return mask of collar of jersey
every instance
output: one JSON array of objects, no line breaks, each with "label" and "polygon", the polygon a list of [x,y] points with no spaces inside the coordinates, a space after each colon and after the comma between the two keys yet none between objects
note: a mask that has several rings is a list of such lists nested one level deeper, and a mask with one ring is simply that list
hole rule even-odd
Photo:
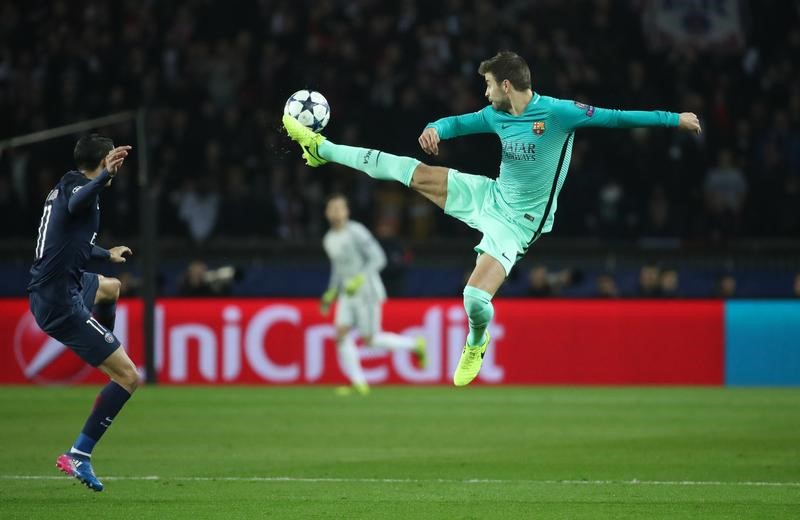
[{"label": "collar of jersey", "polygon": [[534,105],[538,102],[541,97],[538,93],[534,92],[531,101],[528,103],[523,112],[520,116],[516,116],[516,117],[520,117],[526,113],[530,110],[532,110]]}]

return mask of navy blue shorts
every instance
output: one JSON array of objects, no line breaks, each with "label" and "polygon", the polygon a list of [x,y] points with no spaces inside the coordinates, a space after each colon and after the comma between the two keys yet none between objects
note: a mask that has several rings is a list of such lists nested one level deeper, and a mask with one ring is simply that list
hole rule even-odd
[{"label": "navy blue shorts", "polygon": [[88,364],[97,367],[121,345],[116,336],[93,318],[90,311],[94,303],[95,296],[99,286],[99,276],[93,273],[83,273],[80,299],[69,303],[55,303],[38,291],[31,292],[29,296],[30,309],[39,327],[50,336],[69,348]]}]

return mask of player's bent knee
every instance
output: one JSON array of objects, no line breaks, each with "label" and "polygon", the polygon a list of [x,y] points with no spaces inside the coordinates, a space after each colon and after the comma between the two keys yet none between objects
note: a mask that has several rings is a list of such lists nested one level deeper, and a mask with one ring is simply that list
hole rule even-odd
[{"label": "player's bent knee", "polygon": [[350,327],[348,326],[337,325],[336,328],[336,339],[337,343],[339,343],[343,341],[349,333],[350,331]]},{"label": "player's bent knee", "polygon": [[420,163],[416,168],[413,174],[410,187],[424,196],[442,208],[444,208],[447,192],[447,180],[449,169],[444,167],[432,166]]},{"label": "player's bent knee", "polygon": [[95,302],[97,304],[104,304],[117,302],[119,298],[121,286],[120,280],[116,278],[105,277],[100,278],[98,291]]},{"label": "player's bent knee", "polygon": [[106,297],[111,301],[117,301],[119,298],[121,286],[120,280],[116,278],[105,278],[106,284]]},{"label": "player's bent knee", "polygon": [[121,346],[113,353],[98,367],[112,380],[124,388],[132,394],[138,388],[140,379],[140,375],[136,366],[126,353],[123,346]]},{"label": "player's bent knee", "polygon": [[135,366],[131,363],[121,370],[119,375],[114,379],[119,379],[117,382],[132,394],[136,391],[139,385],[140,379],[139,373]]},{"label": "player's bent knee", "polygon": [[419,163],[413,173],[411,188],[429,187],[437,183],[440,172],[437,171],[440,167],[434,167],[423,163]]},{"label": "player's bent knee", "polygon": [[121,288],[121,282],[120,280],[116,278],[112,278],[112,283],[113,297],[115,301],[119,299]]}]

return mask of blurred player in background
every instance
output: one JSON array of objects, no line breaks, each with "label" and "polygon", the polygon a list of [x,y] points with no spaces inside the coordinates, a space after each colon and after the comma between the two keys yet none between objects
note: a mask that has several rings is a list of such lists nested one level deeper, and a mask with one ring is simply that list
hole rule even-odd
[{"label": "blurred player in background", "polygon": [[701,132],[696,114],[655,111],[624,111],[598,108],[580,103],[541,95],[532,91],[531,72],[525,60],[513,52],[504,51],[481,63],[478,71],[486,81],[485,96],[491,104],[474,113],[444,118],[428,124],[418,139],[420,145],[427,154],[438,155],[439,140],[477,133],[495,133],[501,140],[502,152],[499,178],[495,180],[479,175],[471,175],[444,167],[429,166],[413,158],[395,156],[381,151],[334,144],[285,115],[283,119],[288,135],[301,145],[306,163],[313,167],[332,162],[352,167],[380,180],[396,180],[417,191],[451,215],[483,233],[482,241],[474,248],[478,254],[476,265],[464,290],[464,306],[469,320],[469,334],[454,376],[455,386],[467,385],[478,375],[489,341],[488,326],[494,314],[491,300],[508,275],[512,267],[541,235],[552,229],[557,200],[568,170],[575,130],[588,127],[624,128],[645,127],[678,127],[686,131]]},{"label": "blurred player in background", "polygon": [[354,391],[367,395],[369,388],[362,369],[359,355],[351,331],[356,330],[366,346],[378,349],[412,351],[420,364],[424,366],[426,360],[425,341],[423,337],[411,338],[382,330],[382,305],[386,298],[386,292],[379,273],[386,265],[386,257],[378,242],[364,225],[350,220],[348,201],[343,194],[334,194],[327,199],[325,214],[331,228],[323,237],[323,246],[331,262],[331,274],[328,288],[321,298],[321,313],[327,316],[332,302],[336,301],[335,317],[337,350],[340,363],[353,386],[339,389],[340,394]]},{"label": "blurred player in background", "polygon": [[[89,259],[104,259],[114,263],[122,263],[131,252],[125,245],[106,250],[95,244],[100,217],[99,194],[115,178],[131,146],[114,147],[110,138],[92,134],[81,138],[75,146],[74,157],[78,170],[66,173],[47,197],[40,223],[28,292],[31,311],[39,327],[50,336],[68,347],[87,363],[102,370],[111,380],[100,392],[82,430],[71,449],[57,458],[57,467],[95,491],[102,491],[103,485],[94,474],[91,459],[93,449],[138,385],[139,377],[138,371],[113,332],[120,285],[119,280],[83,271]],[[60,354],[59,350],[48,352],[52,356]]]}]

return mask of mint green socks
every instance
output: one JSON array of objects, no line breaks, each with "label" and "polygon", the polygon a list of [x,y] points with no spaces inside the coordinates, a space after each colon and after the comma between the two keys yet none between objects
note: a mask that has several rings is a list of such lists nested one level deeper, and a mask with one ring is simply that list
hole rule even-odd
[{"label": "mint green socks", "polygon": [[464,307],[468,316],[469,326],[469,333],[466,344],[475,347],[479,346],[485,341],[485,332],[494,314],[493,306],[491,302],[492,296],[487,292],[471,286],[465,286],[463,291],[464,299]]},{"label": "mint green socks", "polygon": [[413,173],[420,161],[412,158],[397,156],[377,150],[335,144],[326,139],[318,148],[318,153],[323,159],[350,167],[364,172],[375,179],[384,180],[396,180],[407,186],[410,185]]}]

